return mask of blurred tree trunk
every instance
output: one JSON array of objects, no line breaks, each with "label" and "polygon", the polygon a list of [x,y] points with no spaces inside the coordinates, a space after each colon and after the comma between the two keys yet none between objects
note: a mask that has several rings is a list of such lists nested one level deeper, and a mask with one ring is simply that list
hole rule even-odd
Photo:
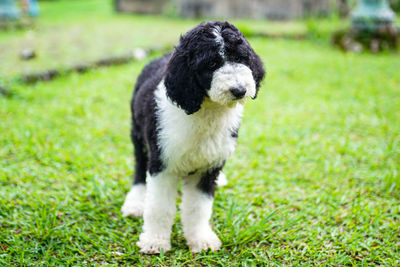
[{"label": "blurred tree trunk", "polygon": [[114,10],[118,12],[122,12],[122,10],[120,4],[120,0],[114,0]]},{"label": "blurred tree trunk", "polygon": [[350,12],[349,1],[347,0],[337,0],[338,5],[338,9],[339,15],[341,18],[347,17],[348,16]]}]

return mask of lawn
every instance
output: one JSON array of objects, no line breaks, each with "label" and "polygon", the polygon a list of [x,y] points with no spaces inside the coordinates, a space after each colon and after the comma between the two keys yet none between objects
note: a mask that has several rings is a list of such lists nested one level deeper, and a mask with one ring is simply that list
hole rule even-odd
[{"label": "lawn", "polygon": [[[249,38],[250,42],[264,61],[268,74],[257,99],[247,103],[236,151],[225,167],[229,184],[217,190],[212,221],[214,228],[224,245],[220,251],[191,254],[183,238],[179,215],[173,229],[172,250],[164,255],[141,255],[136,245],[143,219],[122,217],[120,208],[131,183],[133,168],[132,146],[129,139],[129,101],[134,80],[149,59],[124,65],[92,70],[84,74],[71,74],[49,82],[41,82],[28,86],[16,81],[10,83],[12,95],[0,97],[0,266],[49,265],[129,265],[158,266],[200,265],[211,266],[314,265],[379,265],[398,266],[400,262],[400,84],[400,56],[395,54],[345,54],[323,42],[314,39],[301,41]],[[84,13],[105,22],[125,27],[131,20],[151,26],[181,25],[161,38],[163,45],[178,39],[175,34],[196,25],[196,21],[157,17],[117,16],[107,9],[88,9]],[[27,31],[0,33],[3,46],[27,35]],[[63,25],[58,16],[43,16],[42,25]],[[150,36],[142,35],[143,46],[154,44]],[[43,8],[62,8],[44,1]],[[93,58],[107,51],[99,48]],[[39,59],[41,66],[46,67],[46,59]],[[64,60],[59,60],[56,66],[63,66]],[[110,43],[111,48],[121,45]]]}]

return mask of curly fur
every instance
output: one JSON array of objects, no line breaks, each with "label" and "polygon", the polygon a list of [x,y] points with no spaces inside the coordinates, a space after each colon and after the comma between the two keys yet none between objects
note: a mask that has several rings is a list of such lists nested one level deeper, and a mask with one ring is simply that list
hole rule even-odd
[{"label": "curly fur", "polygon": [[211,21],[197,26],[181,37],[173,52],[153,61],[144,68],[137,81],[131,103],[132,119],[132,129],[131,136],[135,149],[136,168],[133,185],[122,208],[123,215],[144,216],[143,231],[137,243],[143,253],[156,253],[170,249],[170,234],[176,211],[175,204],[178,182],[183,180],[181,210],[184,235],[190,248],[195,252],[208,249],[215,250],[220,249],[221,243],[209,225],[215,188],[218,181],[226,182],[225,176],[221,171],[225,162],[235,149],[245,98],[255,98],[265,73],[261,60],[237,28],[227,22],[219,22]]}]

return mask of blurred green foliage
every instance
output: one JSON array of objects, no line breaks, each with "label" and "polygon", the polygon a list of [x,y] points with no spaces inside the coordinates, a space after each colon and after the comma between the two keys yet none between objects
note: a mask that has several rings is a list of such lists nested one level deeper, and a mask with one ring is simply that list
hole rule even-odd
[{"label": "blurred green foliage", "polygon": [[400,13],[400,0],[390,0],[390,5],[395,12]]}]

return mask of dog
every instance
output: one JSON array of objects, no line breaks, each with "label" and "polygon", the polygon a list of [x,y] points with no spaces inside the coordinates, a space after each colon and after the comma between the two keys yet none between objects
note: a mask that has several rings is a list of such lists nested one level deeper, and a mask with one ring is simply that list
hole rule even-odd
[{"label": "dog", "polygon": [[138,77],[131,102],[132,124],[131,138],[134,145],[135,171],[133,185],[122,207],[123,216],[143,216],[144,220],[142,232],[137,243],[143,253],[154,254],[170,250],[171,246],[170,241],[171,229],[175,219],[178,182],[182,180],[181,218],[184,236],[192,252],[197,253],[207,249],[218,250],[221,246],[221,242],[209,225],[217,179],[223,179],[224,175],[221,171],[226,161],[235,149],[244,105],[247,98],[256,98],[260,84],[265,74],[263,63],[240,31],[233,25],[227,22],[210,21],[198,25],[182,36],[174,51],[149,63]]}]

